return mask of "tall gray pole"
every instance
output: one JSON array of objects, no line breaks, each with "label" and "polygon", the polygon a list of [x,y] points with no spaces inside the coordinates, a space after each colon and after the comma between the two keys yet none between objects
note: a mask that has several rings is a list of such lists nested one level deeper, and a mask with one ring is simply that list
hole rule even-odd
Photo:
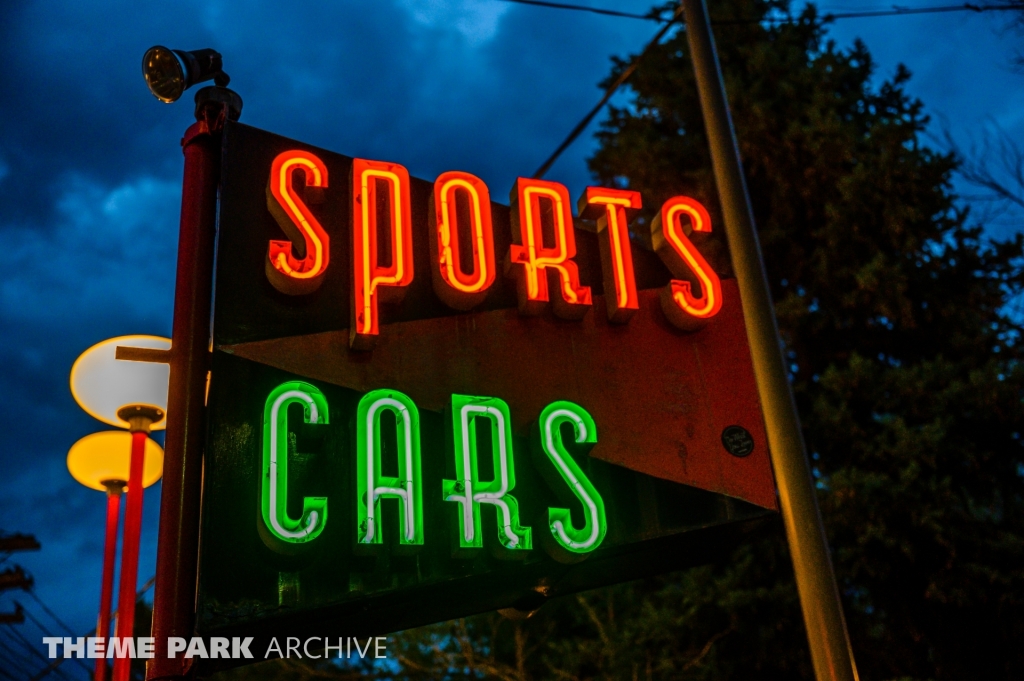
[{"label": "tall gray pole", "polygon": [[772,462],[816,677],[820,681],[854,681],[858,679],[817,500],[807,460],[800,424],[787,376],[778,329],[728,106],[722,77],[704,0],[682,0],[688,38],[715,176],[724,215],[724,226],[741,297],[757,386],[761,398]]}]

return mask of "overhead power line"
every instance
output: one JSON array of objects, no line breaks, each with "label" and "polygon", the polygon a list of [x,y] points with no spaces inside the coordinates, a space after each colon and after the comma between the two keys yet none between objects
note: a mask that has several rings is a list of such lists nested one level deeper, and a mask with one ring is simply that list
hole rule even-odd
[{"label": "overhead power line", "polygon": [[550,2],[543,0],[500,0],[505,2],[550,8],[583,11],[601,15],[656,21],[662,20],[657,16],[652,14],[644,14],[624,12],[615,10],[589,7],[585,6],[554,2]]},{"label": "overhead power line", "polygon": [[536,179],[542,178],[566,148],[571,145],[614,94],[621,85],[631,76],[651,47],[659,43],[672,25],[675,20],[681,17],[683,6],[681,2],[672,17],[655,35],[642,50],[620,74],[618,78],[607,88],[603,97],[591,111],[579,122],[562,143],[538,169],[532,176]]},{"label": "overhead power line", "polygon": [[[558,147],[538,169],[533,176],[536,180],[542,178],[559,157],[580,135],[616,92],[633,74],[644,57],[653,46],[657,45],[674,23],[685,23],[681,2],[671,17],[666,19],[655,13],[644,15],[543,0],[499,0],[505,2],[558,9],[573,10],[619,17],[656,21],[665,24],[654,37],[620,74],[618,78],[607,88],[600,101],[580,121]],[[966,4],[915,8],[895,7],[891,10],[880,10],[824,14],[822,20],[862,18],[966,11],[977,12],[1009,10],[1024,11],[1024,2],[1007,4],[989,5]],[[711,25],[733,25],[763,23],[792,23],[792,18],[765,18],[756,19],[732,19],[712,20]]]},{"label": "overhead power line", "polygon": [[961,5],[936,6],[916,8],[900,7],[895,6],[890,10],[874,10],[854,12],[826,13],[822,15],[822,19],[829,20],[881,17],[956,12],[971,12],[980,13],[989,11],[1024,10],[1024,3],[979,5],[970,3],[965,3]]},{"label": "overhead power line", "polygon": [[[40,681],[50,673],[54,671],[67,659],[73,658],[59,657],[55,659],[46,667],[30,679],[30,681]],[[136,592],[136,602],[154,585],[155,581],[155,574]],[[112,619],[116,619],[118,610],[114,610],[111,614]],[[91,630],[84,635],[89,636],[95,632]],[[64,625],[66,629],[68,625]]]},{"label": "overhead power line", "polygon": [[[47,637],[52,637],[55,635],[48,628],[28,611],[25,613],[34,625]],[[86,671],[86,673],[91,674],[93,670],[83,662],[81,658],[75,657],[71,659]]]},{"label": "overhead power line", "polygon": [[[41,659],[44,663],[48,663],[50,661],[37,649],[16,629],[12,625],[7,625],[7,632],[15,637],[20,642],[23,647],[33,655]],[[59,676],[67,681],[72,681],[72,679],[58,669],[56,671]]]},{"label": "overhead power line", "polygon": [[25,655],[8,646],[4,638],[0,637],[0,650],[5,651],[9,669],[14,668],[20,673],[30,676],[31,674],[26,664],[26,659]]},{"label": "overhead power line", "polygon": [[[874,10],[847,12],[823,13],[820,18],[827,20],[834,20],[958,12],[1019,11],[1024,10],[1024,3],[988,4],[963,3],[955,5],[933,6],[915,8],[894,6],[888,10]],[[542,0],[498,0],[503,2],[556,9],[579,11],[601,15],[651,21],[662,23],[671,23],[675,18],[667,18],[655,12],[644,14]],[[711,25],[729,25],[767,23],[788,23],[795,20],[787,17],[762,17],[712,20]]]},{"label": "overhead power line", "polygon": [[35,594],[33,590],[29,590],[27,593],[40,607],[44,612],[69,634],[73,636],[75,634],[69,625],[68,625],[47,607],[45,603]]}]

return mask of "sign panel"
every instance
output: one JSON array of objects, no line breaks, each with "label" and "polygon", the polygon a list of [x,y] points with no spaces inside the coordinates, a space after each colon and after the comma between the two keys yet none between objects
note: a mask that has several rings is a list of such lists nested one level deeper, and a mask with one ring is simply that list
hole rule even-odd
[{"label": "sign panel", "polygon": [[231,122],[226,126],[217,261],[214,342],[209,393],[197,628],[204,635],[267,637],[371,635],[494,609],[534,610],[551,597],[707,561],[776,514],[775,492],[736,284],[713,270],[689,237],[713,227],[706,210],[687,196],[667,200],[651,226],[651,248],[631,240],[627,221],[643,200],[637,192],[590,187],[574,206],[562,184],[520,178],[510,191],[511,208],[492,201],[486,183],[456,170],[428,183],[394,163],[347,157]]}]

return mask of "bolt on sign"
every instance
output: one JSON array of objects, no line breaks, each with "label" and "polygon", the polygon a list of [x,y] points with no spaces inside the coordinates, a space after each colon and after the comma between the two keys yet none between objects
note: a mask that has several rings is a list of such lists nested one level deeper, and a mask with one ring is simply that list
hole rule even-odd
[{"label": "bolt on sign", "polygon": [[775,491],[737,287],[707,262],[698,236],[715,228],[703,205],[681,194],[666,201],[649,224],[630,223],[647,198],[634,191],[590,186],[574,202],[565,185],[520,177],[510,189],[510,207],[492,201],[491,188],[472,174],[454,170],[425,182],[390,160],[354,159],[231,122],[224,135],[212,370],[209,389],[197,627],[201,635],[254,635],[254,650],[272,636],[374,635],[499,608],[528,614],[549,598],[707,561],[721,555],[777,513]]}]

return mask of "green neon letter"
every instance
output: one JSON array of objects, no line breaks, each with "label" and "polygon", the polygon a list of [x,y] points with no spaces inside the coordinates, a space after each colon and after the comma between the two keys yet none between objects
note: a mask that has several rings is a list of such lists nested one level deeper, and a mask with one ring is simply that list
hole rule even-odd
[{"label": "green neon letter", "polygon": [[[576,443],[584,446],[586,452],[597,442],[596,424],[589,413],[580,406],[568,401],[555,401],[542,411],[538,422],[539,436],[534,438],[534,447],[540,449],[556,470],[564,483],[582,504],[585,520],[583,527],[577,530],[571,523],[569,508],[549,508],[549,527],[558,546],[572,554],[584,554],[593,551],[602,543],[607,531],[607,523],[603,501],[597,490],[564,447],[560,428],[563,423],[571,423],[574,429]],[[554,489],[558,489],[558,478],[551,474],[549,466],[539,466]]]},{"label": "green neon letter", "polygon": [[[420,429],[418,408],[409,397],[398,391],[384,389],[369,392],[359,402],[356,416],[357,540],[358,545],[369,546],[382,544],[382,529],[380,525],[380,499],[384,497],[398,498],[402,507],[400,546],[416,547],[422,545],[424,540],[422,493]],[[398,477],[381,476],[381,415],[384,410],[391,410],[396,417]]]},{"label": "green neon letter", "polygon": [[328,424],[328,407],[325,397],[319,389],[307,383],[298,381],[288,381],[275,388],[267,398],[263,418],[263,439],[261,505],[262,517],[265,527],[275,539],[288,544],[302,544],[313,540],[323,531],[327,520],[327,497],[304,497],[301,517],[297,520],[290,519],[287,512],[288,474],[288,406],[294,403],[303,404],[304,422],[314,424]]},{"label": "green neon letter", "polygon": [[[499,515],[499,541],[508,550],[528,550],[532,548],[530,528],[520,526],[517,500],[510,493],[515,487],[514,461],[509,408],[503,400],[493,398],[452,395],[452,421],[456,474],[457,480],[443,480],[443,498],[447,501],[458,502],[461,506],[459,517],[459,549],[474,549],[483,547],[480,505],[484,503],[495,505]],[[492,482],[479,481],[477,437],[473,423],[479,424],[482,418],[490,422],[493,464],[495,477]]]}]

